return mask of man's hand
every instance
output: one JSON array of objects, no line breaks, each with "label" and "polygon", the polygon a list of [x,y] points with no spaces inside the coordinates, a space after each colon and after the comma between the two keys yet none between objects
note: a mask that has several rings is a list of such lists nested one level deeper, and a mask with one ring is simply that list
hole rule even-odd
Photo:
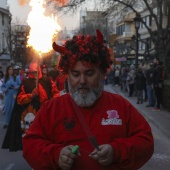
[{"label": "man's hand", "polygon": [[69,146],[63,148],[60,153],[59,158],[59,167],[63,170],[67,170],[71,169],[75,159],[76,159],[77,155],[73,154],[71,151],[74,146],[73,145],[69,145]]},{"label": "man's hand", "polygon": [[32,92],[32,98],[33,98],[39,95],[39,91],[38,88],[34,88]]},{"label": "man's hand", "polygon": [[113,162],[113,150],[112,146],[108,144],[103,144],[105,145],[100,145],[99,147],[99,151],[95,149],[89,156],[93,159],[97,160],[102,166],[106,166],[112,164]]}]

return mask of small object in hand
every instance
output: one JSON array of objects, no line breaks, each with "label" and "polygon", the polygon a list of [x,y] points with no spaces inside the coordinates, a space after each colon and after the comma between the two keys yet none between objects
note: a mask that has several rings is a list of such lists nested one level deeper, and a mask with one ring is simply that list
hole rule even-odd
[{"label": "small object in hand", "polygon": [[78,144],[77,146],[76,144],[72,149],[71,151],[72,153],[77,155],[79,148]]}]

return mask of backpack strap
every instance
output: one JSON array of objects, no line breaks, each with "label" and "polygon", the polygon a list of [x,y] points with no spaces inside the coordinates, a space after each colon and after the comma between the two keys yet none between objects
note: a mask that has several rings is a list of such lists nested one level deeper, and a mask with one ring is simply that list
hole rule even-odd
[{"label": "backpack strap", "polygon": [[83,114],[84,113],[81,113],[78,107],[77,107],[75,103],[71,98],[72,105],[77,116],[80,122],[87,137],[89,141],[95,149],[99,150],[99,147],[96,139],[90,130],[89,126],[88,126]]}]

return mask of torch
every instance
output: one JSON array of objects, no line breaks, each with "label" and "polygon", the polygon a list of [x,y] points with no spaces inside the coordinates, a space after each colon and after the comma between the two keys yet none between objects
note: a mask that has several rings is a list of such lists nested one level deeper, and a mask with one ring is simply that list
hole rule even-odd
[{"label": "torch", "polygon": [[39,58],[37,58],[37,69],[36,82],[36,88],[38,88],[39,74],[40,69],[39,71],[40,65],[41,53],[39,51]]}]

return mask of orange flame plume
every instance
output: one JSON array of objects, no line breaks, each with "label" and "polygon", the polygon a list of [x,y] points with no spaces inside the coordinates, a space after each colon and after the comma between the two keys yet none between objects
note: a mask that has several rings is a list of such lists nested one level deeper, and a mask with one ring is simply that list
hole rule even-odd
[{"label": "orange flame plume", "polygon": [[43,13],[45,13],[45,7],[44,9],[45,1],[46,0],[30,0],[30,2],[29,4],[32,8],[28,16],[28,21],[27,19],[28,24],[30,27],[31,28],[30,33],[28,37],[28,46],[32,46],[37,52],[42,53],[46,53],[52,50],[52,42],[53,38],[57,35],[58,31],[61,30],[60,26],[58,25],[57,20],[54,16],[47,16]]}]

